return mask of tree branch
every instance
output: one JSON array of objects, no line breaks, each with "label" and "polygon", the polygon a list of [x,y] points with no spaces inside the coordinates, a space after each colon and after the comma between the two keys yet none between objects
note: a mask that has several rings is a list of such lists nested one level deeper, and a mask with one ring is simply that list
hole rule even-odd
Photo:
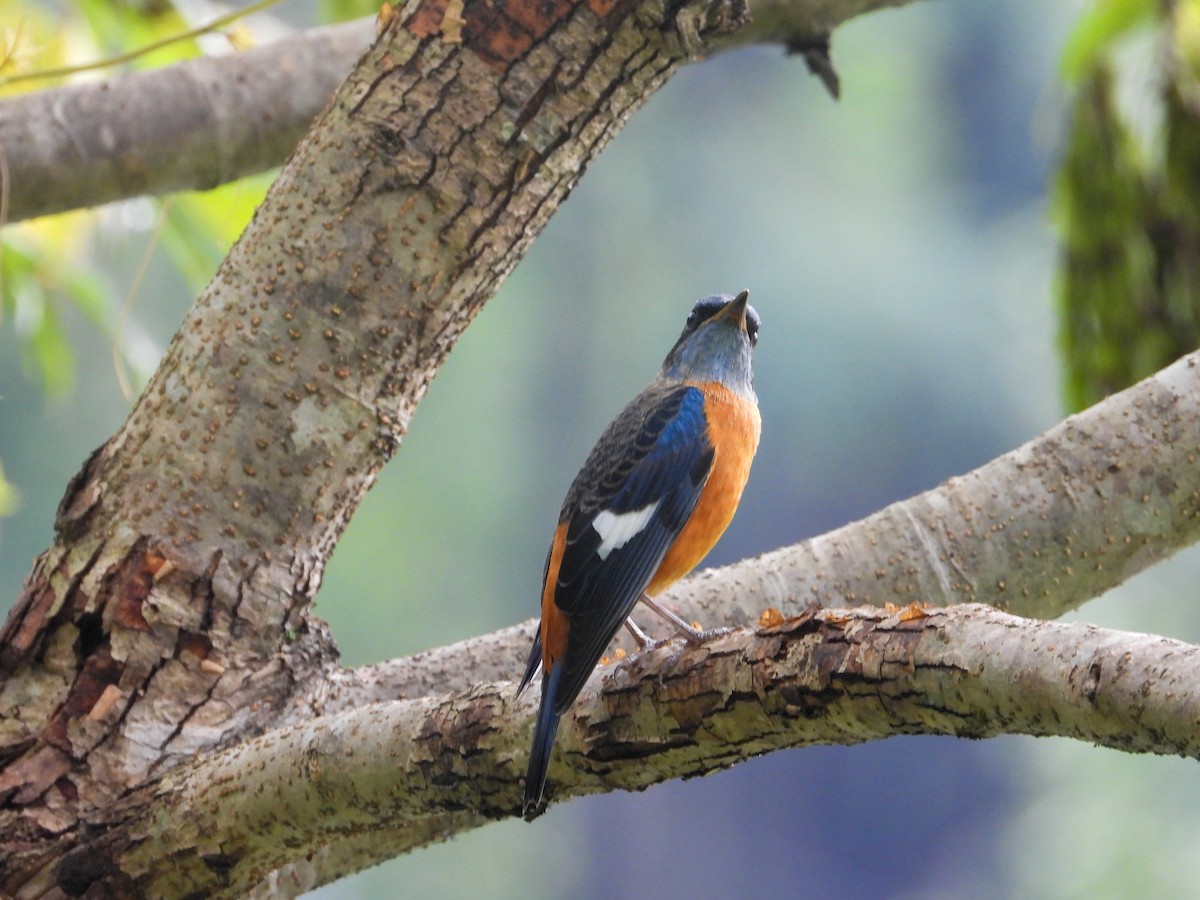
[{"label": "tree branch", "polygon": [[[937,606],[979,602],[1027,616],[1057,618],[1200,539],[1200,350],[1134,386],[1070,418],[1022,446],[965,475],[829,533],[720,569],[703,571],[671,589],[663,600],[680,614],[707,627],[751,624],[767,606],[794,617],[813,606],[923,602]],[[314,706],[328,713],[368,702],[462,690],[479,681],[510,678],[532,638],[534,622],[407,657],[351,670],[334,670],[320,682],[319,695],[298,698],[295,716],[309,716]]]},{"label": "tree branch", "polygon": [[[7,155],[10,174],[9,222],[148,194],[207,189],[281,164],[373,38],[374,21],[364,19],[317,29],[234,55],[192,60],[155,70],[117,76],[102,82],[60,87],[0,100],[0,147]],[[833,29],[848,19],[879,8],[904,5],[910,0],[749,0],[750,21],[737,33],[710,37],[693,49],[709,54],[756,43],[776,43],[795,49],[826,47]]]},{"label": "tree branch", "polygon": [[315,29],[300,35],[236,54],[195,59],[159,69],[120,75],[104,81],[59,87],[11,97],[0,102],[0,147],[6,155],[10,174],[9,222],[149,194],[206,189],[279,165],[311,125],[373,36],[373,20],[366,19]]},{"label": "tree branch", "polygon": [[[721,636],[676,658],[677,643],[642,654],[593,678],[563,725],[550,785],[555,800],[616,789],[639,790],[665,780],[704,774],[761,753],[816,744],[851,744],[902,734],[938,734],[982,738],[1015,733],[1071,737],[1134,752],[1170,753],[1200,759],[1200,648],[1164,638],[1020,618],[978,604],[924,611],[913,605],[901,610],[827,610]],[[148,817],[138,796],[91,822],[104,836],[74,851],[93,868],[101,861],[126,874],[140,893],[171,898],[200,890],[215,897],[239,896],[290,857],[304,857],[352,832],[381,830],[387,835],[372,861],[520,811],[520,784],[536,697],[516,697],[513,682],[483,684],[452,694],[360,707],[261,736],[172,772],[155,787]],[[332,868],[316,872],[306,889],[345,873]]]}]

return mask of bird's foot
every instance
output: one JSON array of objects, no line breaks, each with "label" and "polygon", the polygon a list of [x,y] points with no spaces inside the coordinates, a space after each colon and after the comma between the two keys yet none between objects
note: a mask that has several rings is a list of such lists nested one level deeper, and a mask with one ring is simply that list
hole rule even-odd
[{"label": "bird's foot", "polygon": [[667,676],[673,672],[677,663],[689,649],[717,637],[732,633],[735,629],[731,627],[721,627],[705,630],[701,630],[689,624],[676,614],[655,602],[644,593],[639,600],[668,622],[676,629],[677,635],[661,639],[653,639],[629,618],[625,624],[641,653],[656,649],[661,646],[683,639],[680,645],[659,669],[658,681],[660,685],[664,683]]},{"label": "bird's foot", "polygon": [[627,618],[624,623],[631,636],[638,647],[639,653],[654,649],[667,641],[652,638],[635,623],[631,618]]},{"label": "bird's foot", "polygon": [[687,622],[670,610],[660,605],[644,592],[640,598],[641,602],[654,612],[672,625],[680,635],[687,640],[689,644],[697,645],[715,637],[730,633],[734,629],[727,627],[722,627],[706,630],[700,630]]}]

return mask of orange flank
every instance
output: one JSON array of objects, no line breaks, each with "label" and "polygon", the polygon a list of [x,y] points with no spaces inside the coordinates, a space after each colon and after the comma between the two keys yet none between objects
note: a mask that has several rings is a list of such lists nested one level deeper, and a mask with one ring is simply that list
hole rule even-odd
[{"label": "orange flank", "polygon": [[559,523],[555,532],[543,592],[541,610],[542,663],[544,671],[549,672],[554,662],[565,654],[568,634],[568,621],[555,602],[555,598],[558,576],[566,544],[567,522]]},{"label": "orange flank", "polygon": [[691,516],[665,556],[646,589],[647,595],[654,596],[690,572],[712,548],[730,523],[737,509],[759,441],[761,426],[760,414],[754,403],[740,397],[718,382],[693,384],[704,392],[709,441],[715,450],[711,471]]}]

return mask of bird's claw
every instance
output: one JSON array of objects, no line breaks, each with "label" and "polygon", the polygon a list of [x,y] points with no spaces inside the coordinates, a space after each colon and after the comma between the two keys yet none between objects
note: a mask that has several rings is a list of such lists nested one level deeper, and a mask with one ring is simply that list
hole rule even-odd
[{"label": "bird's claw", "polygon": [[688,643],[694,645],[699,645],[712,639],[730,634],[736,629],[730,626],[723,626],[706,630],[695,630],[684,636]]},{"label": "bird's claw", "polygon": [[655,647],[669,643],[680,642],[679,646],[660,667],[657,679],[660,686],[664,684],[668,675],[673,674],[678,663],[689,650],[699,646],[708,640],[732,633],[735,629],[731,627],[720,627],[702,631],[696,630],[686,633],[682,633],[677,637],[670,638],[656,642]]}]

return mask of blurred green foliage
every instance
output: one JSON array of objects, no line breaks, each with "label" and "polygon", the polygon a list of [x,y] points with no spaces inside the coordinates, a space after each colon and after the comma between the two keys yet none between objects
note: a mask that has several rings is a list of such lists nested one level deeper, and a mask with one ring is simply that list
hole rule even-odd
[{"label": "blurred green foliage", "polygon": [[[122,306],[136,305],[138,276],[123,284],[99,276],[96,260],[102,217],[86,210],[4,226],[0,254],[0,324],[14,329],[26,373],[38,381],[50,397],[61,398],[69,393],[74,383],[75,359],[62,314],[68,308],[79,312],[107,342],[118,344],[119,354],[143,381],[149,373],[145,364],[128,353],[120,327]],[[38,3],[27,0],[0,0],[0,95],[42,89],[66,77],[24,80],[4,85],[3,77],[22,76],[130,53],[203,24],[186,20],[170,2],[142,3],[78,0],[55,19]],[[161,239],[169,258],[193,291],[199,292],[264,195],[273,175],[264,173],[208,192],[178,195],[165,205],[159,200],[131,201],[153,214],[141,217],[156,224],[142,228],[152,245]],[[136,54],[120,68],[155,68],[195,56],[201,51],[195,38],[173,41],[144,54]],[[222,33],[234,47],[253,40],[235,24]]]},{"label": "blurred green foliage", "polygon": [[1102,64],[1116,41],[1129,33],[1143,28],[1153,21],[1159,6],[1154,0],[1101,0],[1084,9],[1064,46],[1062,54],[1062,74],[1068,83],[1079,84]]},{"label": "blurred green foliage", "polygon": [[0,276],[3,286],[3,319],[16,333],[25,371],[39,380],[49,396],[62,398],[73,388],[74,359],[61,325],[58,304],[69,303],[104,333],[111,336],[111,325],[114,320],[115,299],[95,270],[68,262],[68,254],[76,236],[59,227],[63,222],[42,222],[37,228],[8,228],[0,249]]},{"label": "blurred green foliage", "polygon": [[[1059,287],[1066,398],[1071,409],[1084,407],[1155,372],[1200,345],[1200,84],[1199,4],[1192,0],[1161,6],[1135,0],[1110,0],[1096,4],[1083,16],[1064,55],[1064,69],[1077,88],[1058,184],[1058,218],[1063,241]],[[1130,35],[1152,31],[1157,49],[1152,55],[1158,89],[1152,100],[1141,93],[1132,102],[1154,107],[1140,110],[1142,120],[1150,115],[1156,123],[1140,130],[1121,101],[1117,52]]]},{"label": "blurred green foliage", "polygon": [[[169,3],[147,5],[109,0],[74,0],[73,9],[81,18],[84,27],[102,56],[116,55],[145,46],[166,37],[189,30],[190,26]],[[199,49],[193,40],[184,40],[137,56],[127,64],[132,69],[148,69],[170,64],[199,54]]]},{"label": "blurred green foliage", "polygon": [[15,488],[5,479],[4,472],[2,464],[0,464],[0,517],[10,515],[16,510],[19,500],[19,495]]}]

